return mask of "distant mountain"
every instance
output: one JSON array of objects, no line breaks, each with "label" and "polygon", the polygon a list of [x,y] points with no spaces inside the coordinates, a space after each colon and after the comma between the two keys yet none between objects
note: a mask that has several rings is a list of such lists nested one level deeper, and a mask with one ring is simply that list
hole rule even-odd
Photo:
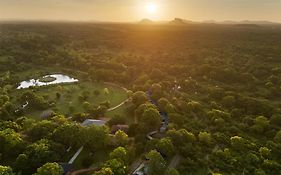
[{"label": "distant mountain", "polygon": [[195,24],[226,24],[231,25],[248,26],[266,25],[281,25],[281,23],[266,21],[257,21],[247,20],[239,21],[227,20],[223,21],[207,20],[199,22],[197,21],[186,20],[181,18],[174,18],[173,20],[169,21],[153,21],[149,19],[146,18],[139,21],[139,24],[165,24],[178,25]]},{"label": "distant mountain", "polygon": [[204,21],[203,21],[200,23],[204,23],[213,24],[217,22],[214,20],[206,20]]},{"label": "distant mountain", "polygon": [[238,24],[240,23],[236,21],[226,20],[224,21],[219,21],[214,23],[221,24]]},{"label": "distant mountain", "polygon": [[248,26],[253,25],[251,26],[258,25],[279,25],[280,23],[273,22],[267,21],[253,21],[249,20],[237,21],[230,20],[220,21],[210,20],[206,20],[201,22],[202,23],[217,24],[222,24],[237,25],[242,25],[240,26],[244,25],[245,26],[250,25]]},{"label": "distant mountain", "polygon": [[197,23],[196,22],[189,20],[187,20],[179,18],[173,18],[175,19],[171,21],[168,23],[175,25],[181,25],[193,23]]},{"label": "distant mountain", "polygon": [[279,23],[267,21],[253,21],[249,20],[237,21],[233,21],[227,20],[229,21],[216,22],[219,24],[238,24],[242,25],[240,24],[244,25],[242,24],[247,25],[272,25],[281,24]]},{"label": "distant mountain", "polygon": [[171,21],[153,21],[149,19],[145,18],[138,22],[140,24],[166,24],[179,25],[183,25],[191,23],[197,23],[192,21],[179,18],[175,18]]},{"label": "distant mountain", "polygon": [[176,18],[168,23],[176,25],[182,25],[187,23],[183,20],[184,19],[179,18]]},{"label": "distant mountain", "polygon": [[261,27],[261,25],[259,24],[231,24],[237,27]]},{"label": "distant mountain", "polygon": [[138,23],[141,24],[151,24],[155,23],[151,20],[146,18],[144,19],[143,19]]},{"label": "distant mountain", "polygon": [[264,25],[268,25],[279,24],[281,23],[277,23],[269,21],[255,21],[246,20],[239,22],[242,24],[251,24]]}]

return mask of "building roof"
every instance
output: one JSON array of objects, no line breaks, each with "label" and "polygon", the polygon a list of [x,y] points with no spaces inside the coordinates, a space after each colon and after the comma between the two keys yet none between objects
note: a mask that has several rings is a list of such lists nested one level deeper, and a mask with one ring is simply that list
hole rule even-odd
[{"label": "building roof", "polygon": [[105,125],[106,121],[101,120],[87,119],[84,121],[83,122],[81,125],[84,126],[88,126],[92,125],[101,126]]},{"label": "building roof", "polygon": [[129,127],[128,125],[113,125],[111,128],[111,133],[114,134],[119,130],[124,131],[122,132],[128,133]]},{"label": "building roof", "polygon": [[52,110],[45,110],[47,111],[43,111],[40,116],[42,119],[47,119],[54,114],[54,111]]}]

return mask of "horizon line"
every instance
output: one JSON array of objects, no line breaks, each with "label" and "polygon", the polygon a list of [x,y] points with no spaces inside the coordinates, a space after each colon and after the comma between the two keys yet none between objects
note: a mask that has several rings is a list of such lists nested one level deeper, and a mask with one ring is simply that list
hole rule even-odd
[{"label": "horizon line", "polygon": [[0,18],[0,22],[60,22],[87,23],[137,23],[142,21],[143,20],[150,20],[151,22],[158,23],[165,23],[170,22],[176,19],[180,19],[187,22],[202,23],[215,23],[213,24],[219,23],[217,24],[228,22],[238,23],[249,22],[263,22],[277,24],[281,24],[281,21],[276,21],[257,19],[253,20],[249,19],[239,20],[230,20],[232,19],[220,20],[211,19],[201,20],[194,20],[176,17],[169,20],[155,20],[148,18],[143,18],[139,20],[131,21],[118,21],[102,20],[98,20],[94,19],[90,20],[85,20],[65,19],[48,19],[40,18],[36,19],[18,18]]}]

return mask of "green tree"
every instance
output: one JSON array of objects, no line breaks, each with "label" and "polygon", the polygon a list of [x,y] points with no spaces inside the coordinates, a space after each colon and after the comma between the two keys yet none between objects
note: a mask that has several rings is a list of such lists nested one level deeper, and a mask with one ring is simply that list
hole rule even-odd
[{"label": "green tree", "polygon": [[166,163],[164,159],[163,158],[160,153],[155,150],[153,150],[149,152],[146,156],[147,157],[149,161],[148,162],[148,175],[155,175],[164,174],[166,170]]},{"label": "green tree", "polygon": [[164,138],[160,140],[159,140],[157,144],[158,151],[160,151],[160,152],[168,157],[172,157],[172,156],[174,152],[174,146],[170,138]]},{"label": "green tree", "polygon": [[62,175],[63,173],[63,169],[59,164],[55,163],[47,163],[45,164],[41,167],[37,169],[37,173],[33,174],[36,175]]},{"label": "green tree", "polygon": [[10,97],[7,95],[0,95],[0,106],[4,105],[6,102],[10,101]]},{"label": "green tree", "polygon": [[255,172],[256,175],[266,175],[265,171],[263,169],[259,168],[260,169],[256,169]]},{"label": "green tree", "polygon": [[260,155],[264,158],[268,158],[271,152],[271,150],[269,148],[265,147],[260,147],[259,151]]},{"label": "green tree", "polygon": [[274,138],[274,141],[278,143],[281,143],[281,130],[277,132]]},{"label": "green tree", "polygon": [[188,111],[192,112],[196,112],[194,113],[199,112],[204,108],[202,108],[202,104],[199,104],[201,103],[194,101],[192,101],[188,103],[187,106]]},{"label": "green tree", "polygon": [[137,106],[138,106],[144,103],[148,100],[147,97],[147,96],[144,92],[140,91],[136,92],[132,95],[132,102]]},{"label": "green tree", "polygon": [[225,107],[230,108],[232,107],[233,108],[235,104],[236,100],[235,97],[229,95],[224,97],[223,96],[222,103]]},{"label": "green tree", "polygon": [[0,175],[15,175],[13,172],[12,168],[7,166],[1,166],[0,164]]},{"label": "green tree", "polygon": [[83,106],[84,110],[88,112],[89,111],[91,110],[92,106],[89,102],[85,101],[83,104]]},{"label": "green tree", "polygon": [[157,68],[153,68],[153,70],[152,70],[150,75],[152,79],[161,80],[163,78],[164,74],[161,70]]},{"label": "green tree", "polygon": [[117,148],[113,150],[110,154],[110,159],[115,159],[120,160],[125,164],[129,163],[128,162],[129,157],[128,156],[127,150],[123,147],[117,147]]},{"label": "green tree", "polygon": [[58,125],[55,123],[51,121],[46,120],[42,120],[42,121],[36,123],[31,126],[27,131],[28,136],[34,141],[39,140],[43,138],[47,138],[56,128]]},{"label": "green tree", "polygon": [[128,143],[129,139],[127,134],[124,132],[120,130],[118,130],[115,134],[115,141],[118,146],[124,146]]},{"label": "green tree", "polygon": [[187,143],[191,143],[191,144],[195,142],[196,140],[196,138],[192,132],[188,132],[188,131],[184,129],[179,129],[181,130],[169,130],[167,133],[168,136],[172,139],[173,143],[176,147],[178,147],[182,146]]},{"label": "green tree", "polygon": [[28,158],[26,154],[20,154],[17,158],[15,164],[15,169],[16,171],[22,173],[20,174],[25,174],[22,172],[28,172],[29,170],[28,162]]},{"label": "green tree", "polygon": [[61,95],[60,92],[56,92],[56,98],[59,99],[60,99]]},{"label": "green tree", "polygon": [[53,140],[66,146],[79,147],[83,145],[85,140],[84,138],[85,134],[84,130],[86,129],[82,127],[82,126],[76,123],[66,123],[56,128],[52,134],[52,138]]},{"label": "green tree", "polygon": [[146,109],[142,115],[141,119],[141,123],[144,125],[146,130],[149,131],[158,130],[160,128],[161,122],[161,117],[158,110],[157,110],[153,108],[149,108],[147,109]]},{"label": "green tree", "polygon": [[104,167],[100,170],[95,172],[93,175],[114,175],[111,169],[112,168],[106,167]]},{"label": "green tree", "polygon": [[99,126],[92,125],[86,128],[85,136],[87,136],[85,142],[84,142],[86,147],[93,151],[97,151],[101,149],[104,149],[107,145],[109,141],[109,132],[108,128],[104,126],[101,127]]},{"label": "green tree", "polygon": [[270,122],[271,125],[281,126],[281,115],[279,114],[275,114],[271,117]]},{"label": "green tree", "polygon": [[90,92],[86,90],[82,92],[81,96],[82,96],[84,100],[87,100],[90,96]]},{"label": "green tree", "polygon": [[105,95],[108,95],[109,93],[109,89],[108,88],[104,88],[103,91]]},{"label": "green tree", "polygon": [[100,91],[98,90],[94,90],[94,94],[95,96],[99,96],[100,95]]},{"label": "green tree", "polygon": [[260,161],[259,157],[255,154],[253,153],[247,153],[245,157],[244,156],[244,160],[248,166],[252,166],[250,165],[254,166],[258,166]]},{"label": "green tree", "polygon": [[23,146],[23,141],[20,134],[15,132],[13,129],[9,129],[10,128],[0,131],[0,152],[4,157],[9,156],[14,156],[18,154],[21,150]]},{"label": "green tree", "polygon": [[252,129],[259,134],[263,133],[267,128],[269,125],[269,121],[266,117],[262,116],[257,116],[259,117],[256,117],[254,122],[256,123],[252,126],[251,130]]},{"label": "green tree", "polygon": [[172,113],[176,113],[176,109],[174,105],[170,103],[168,104],[167,104],[164,111],[168,113],[168,114]]},{"label": "green tree", "polygon": [[245,151],[245,150],[247,147],[247,143],[245,139],[239,136],[234,136],[230,138],[230,141],[231,145],[233,148],[234,149],[240,152]]},{"label": "green tree", "polygon": [[149,109],[150,108],[157,110],[155,105],[154,105],[150,103],[145,103],[140,105],[134,110],[136,111],[134,111],[136,116],[138,120],[140,120],[145,110]]},{"label": "green tree", "polygon": [[280,174],[281,169],[281,165],[277,162],[273,160],[265,159],[262,164],[263,169],[265,170],[267,174]]},{"label": "green tree", "polygon": [[231,114],[227,112],[221,110],[213,109],[212,110],[208,112],[208,116],[212,119],[214,120],[217,119],[221,118],[225,120],[229,120],[231,118]]},{"label": "green tree", "polygon": [[210,144],[212,140],[211,134],[207,132],[200,132],[198,136],[199,141],[205,144]]},{"label": "green tree", "polygon": [[160,84],[156,83],[154,83],[151,88],[152,95],[151,96],[152,99],[157,100],[162,96],[162,86]]},{"label": "green tree", "polygon": [[24,93],[21,97],[21,101],[24,102],[28,101],[30,106],[34,107],[36,109],[41,109],[39,110],[45,109],[49,107],[49,104],[45,101],[43,97],[41,96],[36,95],[35,93],[31,91],[28,91]]},{"label": "green tree", "polygon": [[52,143],[48,140],[44,139],[42,139],[28,146],[25,151],[24,154],[26,154],[28,162],[28,172],[23,173],[26,174],[32,174],[32,172],[36,171],[37,168],[42,166],[43,165],[48,162],[54,162],[59,160],[59,156],[57,152],[54,152]]},{"label": "green tree", "polygon": [[119,159],[111,159],[107,161],[105,167],[106,165],[106,167],[111,169],[114,175],[126,175],[127,173],[127,168],[126,164],[125,166],[123,162],[118,160]]},{"label": "green tree", "polygon": [[174,168],[168,168],[165,174],[166,175],[180,175],[178,171]]},{"label": "green tree", "polygon": [[183,122],[187,119],[182,115],[177,113],[170,113],[169,116],[169,122],[173,123],[180,127],[181,126],[185,123]]},{"label": "green tree", "polygon": [[159,107],[161,111],[164,111],[166,108],[167,104],[169,104],[169,101],[165,98],[164,97],[160,98],[157,102]]}]

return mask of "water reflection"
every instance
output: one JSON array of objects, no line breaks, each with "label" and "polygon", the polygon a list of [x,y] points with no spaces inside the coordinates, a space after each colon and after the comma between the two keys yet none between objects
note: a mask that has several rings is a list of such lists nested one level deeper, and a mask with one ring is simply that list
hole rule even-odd
[{"label": "water reflection", "polygon": [[37,80],[33,79],[28,80],[26,81],[22,81],[18,87],[16,88],[19,89],[23,89],[28,88],[34,86],[42,86],[54,84],[67,83],[79,82],[78,81],[78,79],[72,78],[66,75],[60,74],[54,74],[50,75],[47,75],[42,78],[45,78],[50,77],[55,78],[55,80],[48,82],[41,82],[38,78]]}]

